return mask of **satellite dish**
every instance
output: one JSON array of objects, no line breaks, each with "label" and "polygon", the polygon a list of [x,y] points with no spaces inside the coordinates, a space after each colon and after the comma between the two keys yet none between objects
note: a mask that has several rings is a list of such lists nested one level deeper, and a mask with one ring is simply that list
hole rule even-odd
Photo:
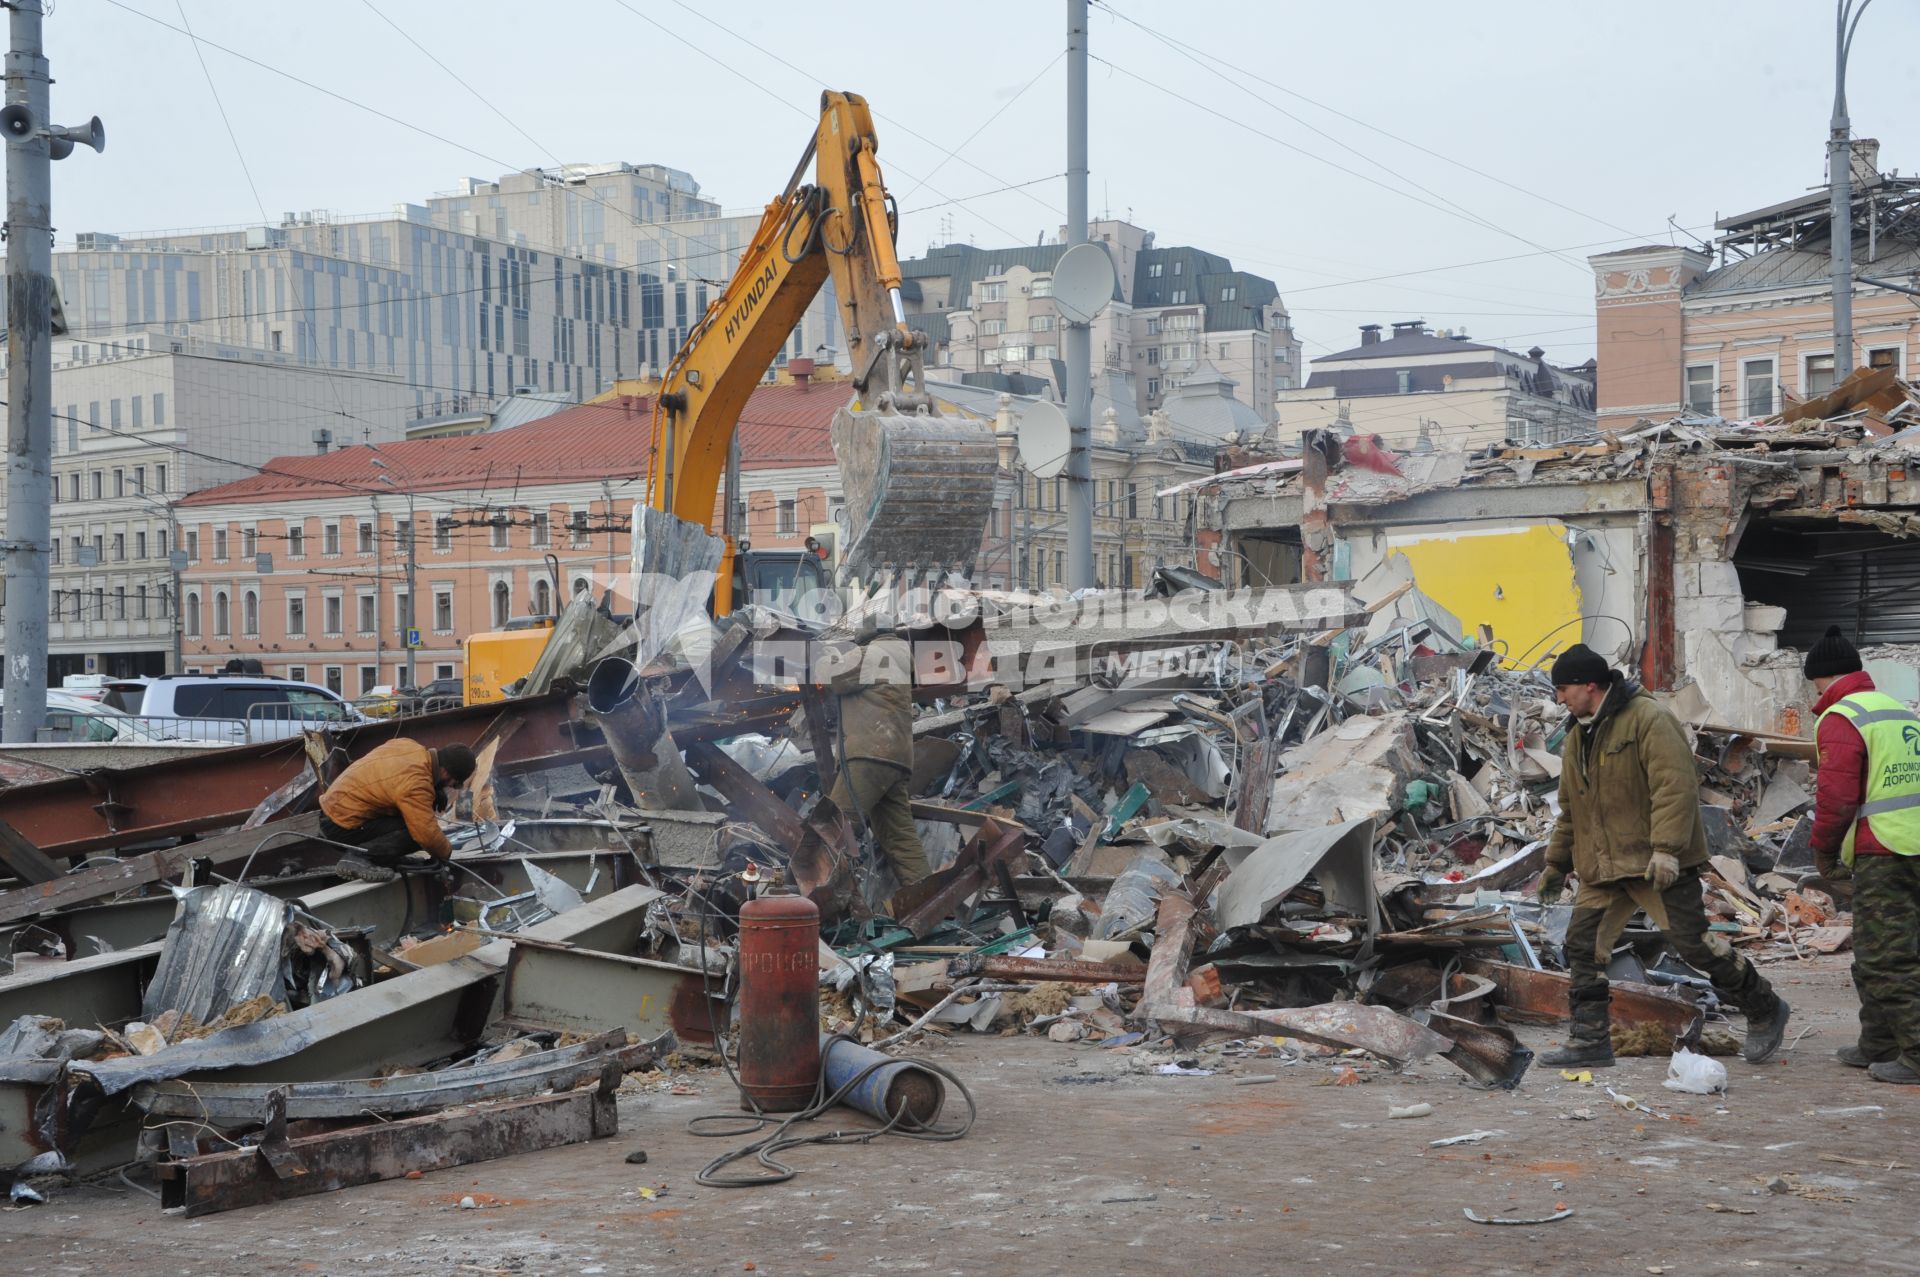
[{"label": "satellite dish", "polygon": [[1028,472],[1039,478],[1052,478],[1064,469],[1071,448],[1071,434],[1065,413],[1058,405],[1046,400],[1036,400],[1027,405],[1019,420],[1016,432],[1021,458]]},{"label": "satellite dish", "polygon": [[1111,300],[1116,279],[1111,259],[1105,249],[1093,242],[1071,246],[1061,257],[1053,271],[1052,294],[1057,312],[1068,324],[1088,324]]}]

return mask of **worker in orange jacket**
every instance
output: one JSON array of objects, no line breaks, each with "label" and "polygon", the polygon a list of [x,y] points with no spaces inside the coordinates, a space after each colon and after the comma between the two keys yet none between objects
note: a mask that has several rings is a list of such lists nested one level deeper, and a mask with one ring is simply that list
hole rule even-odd
[{"label": "worker in orange jacket", "polygon": [[397,876],[394,866],[407,856],[422,849],[438,861],[451,857],[451,846],[439,823],[437,811],[451,805],[445,790],[466,783],[477,765],[472,750],[462,744],[433,749],[401,737],[378,746],[346,769],[320,797],[322,838],[351,845],[361,850],[343,855],[334,868],[342,876],[365,881],[387,881]]}]

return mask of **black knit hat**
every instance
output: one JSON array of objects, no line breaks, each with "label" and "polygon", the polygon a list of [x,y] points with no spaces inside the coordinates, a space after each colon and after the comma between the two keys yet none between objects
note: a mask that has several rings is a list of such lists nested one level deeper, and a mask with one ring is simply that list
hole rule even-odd
[{"label": "black knit hat", "polygon": [[1604,657],[1584,644],[1576,644],[1561,653],[1555,660],[1551,668],[1551,681],[1555,687],[1583,684],[1608,684],[1614,680],[1614,672]]},{"label": "black knit hat", "polygon": [[1832,626],[1808,649],[1803,668],[1806,678],[1811,679],[1839,676],[1861,671],[1863,667],[1860,655],[1853,643],[1846,638],[1838,626]]}]

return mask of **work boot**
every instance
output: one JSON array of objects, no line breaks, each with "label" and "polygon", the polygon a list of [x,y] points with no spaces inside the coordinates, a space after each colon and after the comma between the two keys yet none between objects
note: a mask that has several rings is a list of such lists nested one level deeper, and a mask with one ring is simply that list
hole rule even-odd
[{"label": "work boot", "polygon": [[1876,1081],[1910,1085],[1920,1084],[1920,1072],[1911,1067],[1903,1058],[1890,1061],[1874,1062],[1869,1065],[1869,1074]]},{"label": "work boot", "polygon": [[1845,1066],[1858,1069],[1868,1069],[1871,1064],[1878,1062],[1857,1045],[1848,1045],[1840,1048],[1835,1052],[1836,1059]]},{"label": "work boot", "polygon": [[1575,1038],[1558,1050],[1548,1052],[1540,1057],[1539,1062],[1542,1067],[1569,1069],[1588,1068],[1606,1068],[1614,1066],[1615,1059],[1610,1039],[1586,1040]]},{"label": "work boot", "polygon": [[340,877],[366,882],[384,882],[394,880],[398,875],[394,869],[374,864],[363,856],[350,853],[341,857],[333,869]]},{"label": "work boot", "polygon": [[1780,1047],[1791,1010],[1785,999],[1777,998],[1775,1010],[1764,1020],[1757,1020],[1753,1017],[1748,1018],[1747,1033],[1741,1054],[1747,1063],[1757,1065],[1769,1059]]}]

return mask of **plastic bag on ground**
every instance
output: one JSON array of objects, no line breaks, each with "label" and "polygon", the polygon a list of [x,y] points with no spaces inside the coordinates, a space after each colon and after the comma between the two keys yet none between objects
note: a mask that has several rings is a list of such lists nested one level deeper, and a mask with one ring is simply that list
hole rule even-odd
[{"label": "plastic bag on ground", "polygon": [[1718,1060],[1682,1047],[1670,1058],[1668,1078],[1662,1083],[1666,1089],[1704,1095],[1724,1092],[1728,1084],[1727,1068]]}]

